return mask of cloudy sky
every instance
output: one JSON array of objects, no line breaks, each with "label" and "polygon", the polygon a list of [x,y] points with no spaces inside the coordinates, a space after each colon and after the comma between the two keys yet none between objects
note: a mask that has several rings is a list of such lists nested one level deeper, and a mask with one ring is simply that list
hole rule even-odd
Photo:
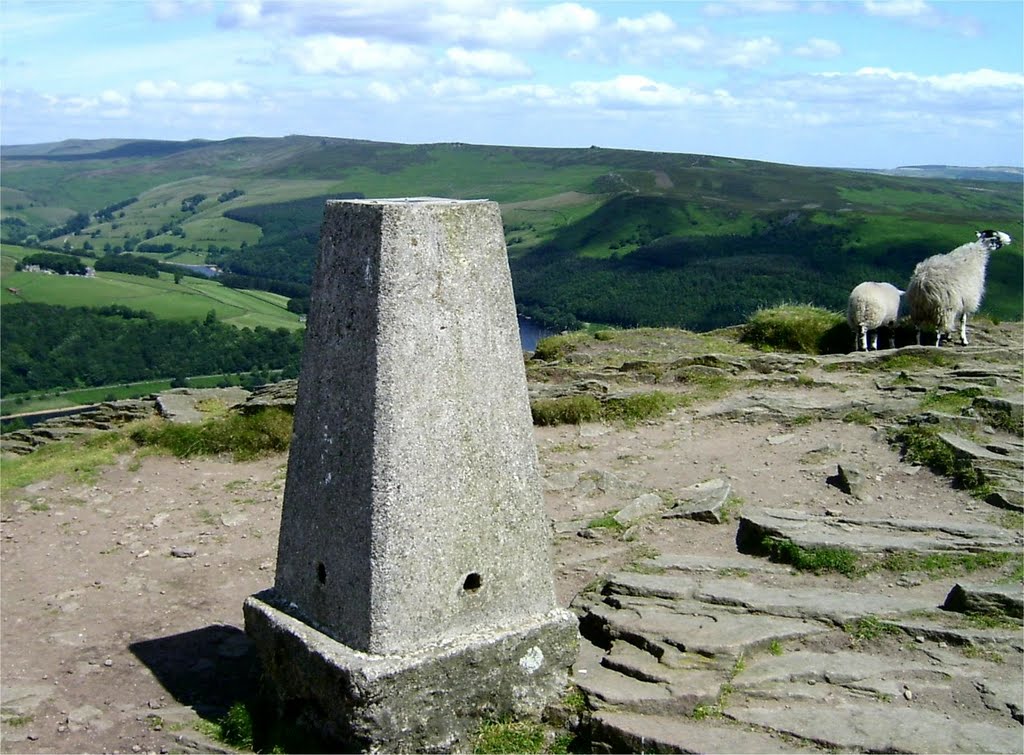
[{"label": "cloudy sky", "polygon": [[0,143],[21,144],[76,138],[224,139],[234,136],[304,134],[414,143],[445,142],[540,146],[598,146],[722,155],[804,165],[882,168],[916,164],[1017,165],[1024,163],[1024,3],[869,0],[862,2],[792,2],[785,0],[643,2],[471,0],[1,0],[0,5]]}]

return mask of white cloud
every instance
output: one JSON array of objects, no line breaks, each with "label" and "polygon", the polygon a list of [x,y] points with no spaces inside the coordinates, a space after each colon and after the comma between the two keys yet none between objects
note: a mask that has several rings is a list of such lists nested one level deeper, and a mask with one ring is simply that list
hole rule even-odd
[{"label": "white cloud", "polygon": [[660,11],[656,11],[637,18],[618,18],[614,26],[615,30],[637,35],[666,34],[675,30],[676,26],[674,21],[668,16]]},{"label": "white cloud", "polygon": [[[899,72],[885,67],[864,67],[856,71],[852,76],[867,80],[885,80],[895,82],[906,82],[924,85],[940,91],[965,93],[989,89],[1015,89],[1024,95],[1024,75],[1020,74],[983,69],[962,73],[924,76],[910,72]],[[841,74],[829,74],[834,77]]]},{"label": "white cloud", "polygon": [[207,80],[198,82],[185,88],[184,93],[186,98],[194,100],[217,101],[244,98],[250,95],[250,88],[242,82],[220,82]]},{"label": "white cloud", "polygon": [[770,37],[763,36],[756,38],[738,41],[730,45],[724,46],[717,61],[724,65],[737,67],[750,68],[762,66],[771,59],[778,56],[781,51],[777,42]]},{"label": "white cloud", "polygon": [[373,97],[381,101],[391,104],[398,102],[401,98],[399,90],[383,82],[375,81],[368,85],[367,90]]},{"label": "white cloud", "polygon": [[148,7],[149,16],[157,21],[169,21],[195,12],[206,13],[213,9],[212,0],[149,0]]},{"label": "white cloud", "polygon": [[218,18],[217,22],[219,26],[226,28],[250,28],[258,26],[263,19],[263,5],[261,0],[234,0],[228,4],[226,9]]},{"label": "white cloud", "polygon": [[923,0],[865,0],[864,5],[866,12],[870,15],[898,18],[902,18],[927,15],[933,12],[931,6]]},{"label": "white cloud", "polygon": [[109,106],[122,107],[127,106],[130,102],[128,98],[116,91],[108,89],[101,93],[99,99],[102,103]]},{"label": "white cloud", "polygon": [[444,57],[444,65],[459,76],[467,77],[480,76],[492,78],[504,78],[527,77],[533,74],[531,68],[517,58],[506,52],[491,50],[482,50],[470,51],[460,47],[453,47],[446,51]]},{"label": "white cloud", "polygon": [[537,48],[556,40],[575,37],[597,31],[600,25],[600,17],[596,12],[575,3],[562,3],[533,10],[524,10],[514,7],[505,7],[492,16],[471,18],[454,14],[438,14],[430,20],[431,27],[436,31],[455,38],[501,48]]},{"label": "white cloud", "polygon": [[450,77],[437,80],[429,86],[429,92],[431,96],[437,98],[460,97],[474,95],[480,92],[480,87],[478,83],[470,79],[454,77]]},{"label": "white cloud", "polygon": [[825,59],[837,57],[842,54],[842,49],[840,45],[834,41],[820,38],[810,38],[802,45],[794,49],[794,54],[801,57],[816,59]]},{"label": "white cloud", "polygon": [[181,89],[175,81],[167,80],[160,82],[156,82],[149,80],[144,80],[137,83],[132,92],[138,97],[144,99],[163,99],[172,96]]},{"label": "white cloud", "polygon": [[166,80],[159,82],[144,80],[136,84],[132,91],[134,96],[141,100],[183,100],[212,102],[248,98],[252,93],[251,87],[241,82],[221,82],[209,80],[199,81],[185,86],[173,80]]},{"label": "white cloud", "polygon": [[710,3],[704,6],[703,13],[710,17],[718,17],[753,14],[787,13],[799,10],[798,3],[782,0],[746,0],[740,3],[734,0],[730,2],[722,2]]},{"label": "white cloud", "polygon": [[297,69],[306,74],[350,74],[412,70],[425,66],[427,62],[422,54],[409,46],[370,42],[360,38],[342,37],[334,35],[324,35],[303,40],[290,55]]},{"label": "white cloud", "polygon": [[640,75],[620,75],[609,80],[597,82],[576,82],[570,87],[582,103],[599,107],[620,108],[640,107],[645,108],[661,108],[676,107],[689,103],[702,103],[708,100],[707,96],[698,94],[690,90],[677,88]]}]

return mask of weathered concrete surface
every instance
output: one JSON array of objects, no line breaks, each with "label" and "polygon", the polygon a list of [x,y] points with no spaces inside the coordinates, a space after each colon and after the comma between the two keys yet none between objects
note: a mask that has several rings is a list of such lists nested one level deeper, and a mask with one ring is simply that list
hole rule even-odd
[{"label": "weathered concrete surface", "polygon": [[244,605],[246,632],[261,651],[265,670],[273,679],[278,697],[290,705],[304,704],[305,715],[330,739],[349,752],[363,750],[372,752],[467,751],[482,720],[509,717],[538,717],[544,704],[563,693],[569,668],[577,656],[575,620],[564,611],[554,610],[546,616],[534,617],[504,631],[469,635],[456,642],[433,646],[401,655],[364,654],[349,648],[286,613],[271,590],[249,598]]},{"label": "weathered concrete surface", "polygon": [[498,207],[495,203],[427,199],[338,201],[327,203],[298,393],[283,510],[275,587],[314,625],[354,649],[374,653],[400,653],[476,631],[519,623],[523,617],[545,615],[554,605],[548,543],[521,349]]},{"label": "weathered concrete surface", "polygon": [[549,550],[550,528],[545,513],[524,368],[500,214],[493,202],[421,199],[329,201],[326,205],[298,391],[281,519],[274,588],[246,601],[246,624],[283,705],[304,704],[330,737],[374,751],[444,751],[460,746],[485,717],[538,714],[563,688],[578,644],[575,617],[556,606]]}]

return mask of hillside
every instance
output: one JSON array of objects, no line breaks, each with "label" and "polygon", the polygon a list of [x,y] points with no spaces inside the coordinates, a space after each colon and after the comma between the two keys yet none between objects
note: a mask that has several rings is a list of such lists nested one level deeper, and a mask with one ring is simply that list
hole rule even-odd
[{"label": "hillside", "polygon": [[[842,309],[849,288],[867,278],[904,284],[917,260],[963,243],[980,227],[996,227],[1022,237],[1019,172],[922,166],[906,175],[792,166],[700,155],[605,149],[548,149],[451,143],[412,145],[304,136],[178,142],[110,140],[11,147],[2,151],[3,239],[61,248],[141,252],[183,263],[215,262],[228,271],[262,279],[308,284],[325,197],[430,195],[493,199],[501,204],[518,302],[523,311],[560,326],[581,320],[627,325],[671,325],[702,329],[737,323],[757,307],[789,300]],[[1021,319],[1022,246],[1015,245],[992,259],[985,311],[999,319]]]}]

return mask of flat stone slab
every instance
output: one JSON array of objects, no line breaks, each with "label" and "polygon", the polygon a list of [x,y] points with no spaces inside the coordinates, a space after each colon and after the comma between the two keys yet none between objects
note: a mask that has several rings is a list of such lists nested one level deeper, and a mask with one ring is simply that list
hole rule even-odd
[{"label": "flat stone slab", "polygon": [[640,566],[673,571],[695,573],[732,573],[738,576],[744,576],[749,573],[767,573],[784,574],[790,572],[790,567],[784,565],[768,562],[763,559],[740,554],[725,556],[715,556],[711,555],[693,556],[669,553],[660,555],[640,562]]},{"label": "flat stone slab", "polygon": [[705,603],[741,607],[751,611],[778,616],[825,621],[842,624],[868,616],[892,617],[912,612],[937,611],[937,601],[903,596],[893,597],[822,588],[785,588],[765,586],[737,580],[704,581],[693,593],[694,599]]},{"label": "flat stone slab", "polygon": [[1022,737],[1020,726],[1012,721],[1005,727],[990,723],[950,718],[937,712],[897,704],[869,703],[863,705],[802,703],[798,706],[778,705],[762,707],[727,706],[724,714],[732,719],[816,742],[825,746],[860,752],[968,753],[1012,753],[1021,751]]},{"label": "flat stone slab", "polygon": [[612,752],[732,753],[752,753],[819,752],[815,747],[802,747],[797,743],[784,741],[762,732],[746,730],[734,725],[672,716],[640,715],[629,713],[601,712],[594,715],[593,740],[610,746]]},{"label": "flat stone slab", "polygon": [[944,609],[961,613],[1000,614],[1024,620],[1024,592],[1019,584],[1009,585],[974,585],[957,583],[950,591],[943,606]]},{"label": "flat stone slab", "polygon": [[[890,675],[929,674],[940,674],[947,677],[951,675],[950,669],[938,666],[934,660],[928,658],[902,660],[860,652],[844,651],[829,653],[802,651],[788,653],[778,656],[766,656],[748,660],[744,668],[732,681],[735,688],[744,690],[769,684],[790,683],[824,683],[842,686],[853,685],[862,681]],[[955,673],[964,676],[964,669],[957,669]],[[979,675],[983,673],[980,666],[975,666]]]},{"label": "flat stone slab", "polygon": [[975,460],[1008,464],[1012,464],[1015,468],[1019,468],[1020,462],[1016,459],[1012,459],[990,451],[984,447],[968,439],[952,433],[940,432],[937,436],[957,454]]},{"label": "flat stone slab", "polygon": [[202,411],[202,402],[219,402],[226,407],[231,407],[244,403],[249,396],[249,390],[239,387],[196,389],[191,388],[175,389],[158,395],[157,400],[158,410],[162,417],[173,423],[188,423],[201,422],[209,416]]},{"label": "flat stone slab", "polygon": [[737,656],[773,642],[807,637],[828,631],[828,627],[820,623],[781,617],[741,613],[688,601],[669,607],[659,601],[622,597],[618,608],[602,603],[591,606],[584,620],[601,624],[609,638],[669,645],[684,652],[710,656]]},{"label": "flat stone slab", "polygon": [[978,523],[956,523],[898,519],[862,519],[850,517],[827,517],[794,510],[771,508],[747,511],[741,516],[737,537],[737,545],[743,552],[757,552],[764,537],[785,539],[802,548],[843,548],[863,553],[885,553],[903,551],[922,553],[997,551],[1019,552],[1024,542],[1022,536],[999,527]]}]

